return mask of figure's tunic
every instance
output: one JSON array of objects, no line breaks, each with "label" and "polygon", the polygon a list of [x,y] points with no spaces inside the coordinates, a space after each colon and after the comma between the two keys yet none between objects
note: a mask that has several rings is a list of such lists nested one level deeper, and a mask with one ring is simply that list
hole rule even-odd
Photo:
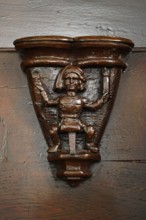
[{"label": "figure's tunic", "polygon": [[84,105],[84,103],[85,99],[81,97],[77,96],[69,96],[65,95],[61,97],[60,97],[58,105],[59,109],[59,118],[61,119],[60,124],[59,126],[62,131],[82,131],[85,126],[85,125],[80,119],[80,115],[83,109]]}]

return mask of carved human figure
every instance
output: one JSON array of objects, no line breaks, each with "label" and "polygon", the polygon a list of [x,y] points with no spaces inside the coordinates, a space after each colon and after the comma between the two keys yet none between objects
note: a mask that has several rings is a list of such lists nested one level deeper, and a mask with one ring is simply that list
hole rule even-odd
[{"label": "carved human figure", "polygon": [[66,93],[54,99],[49,99],[48,95],[44,89],[42,85],[41,80],[36,81],[35,85],[40,91],[43,99],[47,107],[56,106],[58,109],[59,124],[52,124],[49,128],[49,134],[53,142],[53,146],[49,148],[48,152],[56,152],[60,147],[60,142],[58,132],[85,132],[86,140],[86,149],[87,149],[93,152],[97,152],[98,148],[94,142],[95,132],[93,126],[87,124],[81,120],[81,113],[84,108],[91,110],[96,110],[100,108],[107,100],[107,93],[103,94],[101,98],[93,102],[89,101],[85,98],[78,95],[77,92],[85,89],[85,81],[84,73],[79,67],[70,65],[61,70],[58,75],[54,84],[54,90],[61,90],[65,89]]}]

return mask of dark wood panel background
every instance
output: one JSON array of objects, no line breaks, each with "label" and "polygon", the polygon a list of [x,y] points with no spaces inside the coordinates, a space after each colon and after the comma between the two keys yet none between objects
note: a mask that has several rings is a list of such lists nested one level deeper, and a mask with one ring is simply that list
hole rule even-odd
[{"label": "dark wood panel background", "polygon": [[146,92],[146,51],[140,52],[133,52],[128,60],[129,66],[127,70],[122,76],[115,104],[111,116],[100,145],[102,161],[93,166],[93,177],[80,185],[79,187],[72,188],[65,183],[54,178],[51,167],[47,160],[47,146],[43,136],[32,105],[25,74],[21,72],[19,55],[14,51],[0,51],[0,145],[0,220],[49,220],[66,220],[71,219],[82,220],[112,220],[116,219],[123,220],[127,219],[132,220],[146,220],[146,148],[146,100],[145,96]]}]

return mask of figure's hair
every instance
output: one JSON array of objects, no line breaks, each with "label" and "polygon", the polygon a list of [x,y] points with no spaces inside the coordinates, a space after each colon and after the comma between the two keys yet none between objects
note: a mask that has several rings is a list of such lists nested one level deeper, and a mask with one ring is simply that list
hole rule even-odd
[{"label": "figure's hair", "polygon": [[81,91],[85,89],[85,85],[86,79],[85,81],[84,73],[80,67],[71,65],[69,65],[67,66],[60,71],[57,76],[54,84],[54,90],[60,90],[64,89],[64,79],[65,75],[69,74],[70,73],[74,73],[78,76],[80,81],[79,86],[79,88]]}]

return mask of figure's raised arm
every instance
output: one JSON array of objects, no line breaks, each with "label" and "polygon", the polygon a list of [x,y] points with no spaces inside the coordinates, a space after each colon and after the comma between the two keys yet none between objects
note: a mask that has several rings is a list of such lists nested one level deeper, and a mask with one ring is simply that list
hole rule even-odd
[{"label": "figure's raised arm", "polygon": [[103,104],[107,102],[108,98],[107,100],[108,94],[109,93],[105,93],[104,95],[103,93],[103,96],[95,101],[93,102],[88,102],[86,99],[84,102],[84,107],[90,110],[96,110],[102,107]]},{"label": "figure's raised arm", "polygon": [[85,101],[84,107],[87,108],[91,110],[96,110],[100,108],[101,106],[102,108],[102,105],[108,101],[110,96],[110,71],[106,68],[104,68],[102,73],[103,79],[103,93],[102,97],[93,102],[89,102]]},{"label": "figure's raised arm", "polygon": [[45,89],[44,88],[40,78],[40,76],[37,76],[35,79],[35,80],[34,84],[37,89],[39,90],[45,105],[52,106],[56,106],[58,103],[58,98],[53,99],[49,99],[48,95]]}]

